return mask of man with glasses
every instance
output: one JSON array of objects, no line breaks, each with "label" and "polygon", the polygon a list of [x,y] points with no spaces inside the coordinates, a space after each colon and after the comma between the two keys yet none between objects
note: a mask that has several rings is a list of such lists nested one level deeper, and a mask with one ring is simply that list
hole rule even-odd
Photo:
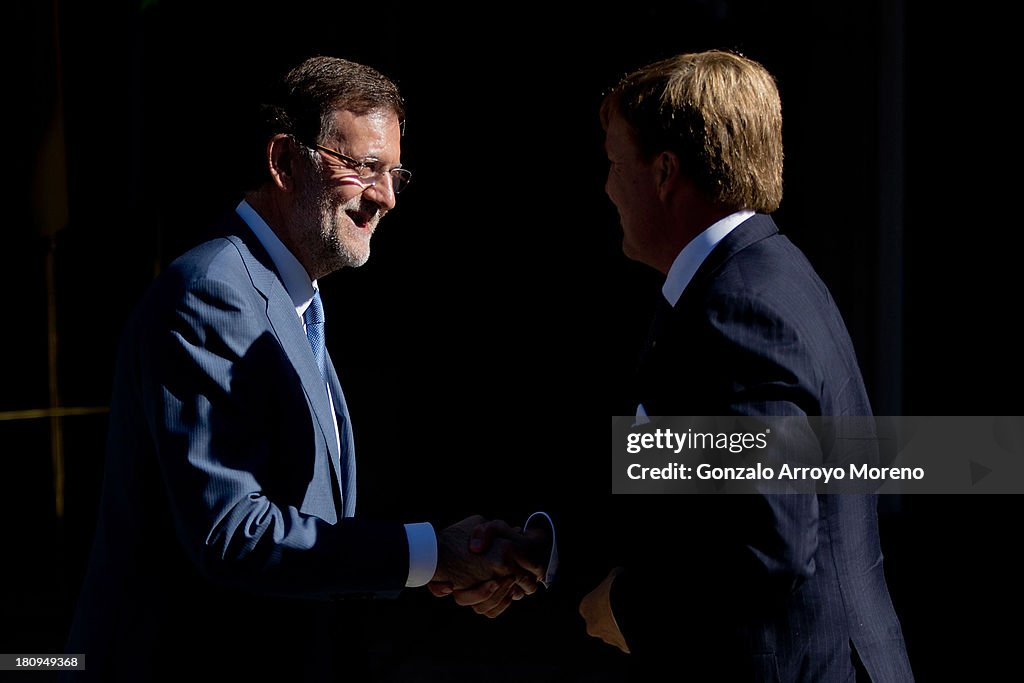
[{"label": "man with glasses", "polygon": [[497,614],[544,576],[548,549],[515,533],[487,554],[469,553],[469,533],[483,518],[471,517],[436,534],[431,524],[380,523],[356,517],[356,459],[346,398],[325,345],[325,320],[317,281],[335,271],[367,262],[372,235],[412,177],[400,161],[405,106],[394,84],[372,68],[339,59],[317,56],[289,71],[273,101],[262,108],[262,178],[237,207],[222,235],[186,253],[158,278],[131,320],[121,343],[111,414],[104,487],[95,542],[67,651],[86,654],[86,675],[99,680],[179,679],[198,671],[239,680],[330,680],[339,675],[359,676],[357,667],[335,655],[341,645],[334,598],[394,595],[403,588],[441,581],[455,588],[492,583],[483,608]]}]

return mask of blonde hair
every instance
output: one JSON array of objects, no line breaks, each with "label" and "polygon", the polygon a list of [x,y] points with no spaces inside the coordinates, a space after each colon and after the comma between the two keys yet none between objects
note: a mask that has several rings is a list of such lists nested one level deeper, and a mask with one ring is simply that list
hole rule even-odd
[{"label": "blonde hair", "polygon": [[681,55],[652,64],[626,76],[606,95],[601,108],[601,121],[606,128],[613,115],[618,114],[628,123],[643,154],[649,159],[663,151],[672,151],[679,156],[683,170],[712,201],[735,210],[748,209],[768,213],[778,208],[782,198],[783,157],[781,103],[773,77],[761,64],[736,54],[719,50]]}]

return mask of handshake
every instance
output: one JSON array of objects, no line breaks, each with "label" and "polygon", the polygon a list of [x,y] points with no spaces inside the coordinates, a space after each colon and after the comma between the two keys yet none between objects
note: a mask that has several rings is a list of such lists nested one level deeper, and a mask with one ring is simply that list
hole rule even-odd
[{"label": "handshake", "polygon": [[536,591],[538,583],[544,583],[549,564],[555,561],[553,530],[544,522],[525,532],[500,520],[487,521],[483,516],[475,515],[449,526],[438,535],[438,549],[437,568],[428,588],[437,597],[452,595],[457,604],[470,607],[477,613],[492,618],[499,616],[515,601]]}]

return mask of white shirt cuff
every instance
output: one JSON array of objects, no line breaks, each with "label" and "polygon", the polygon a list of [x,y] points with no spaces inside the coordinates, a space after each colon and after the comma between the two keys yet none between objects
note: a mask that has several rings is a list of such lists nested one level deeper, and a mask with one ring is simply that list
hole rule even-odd
[{"label": "white shirt cuff", "polygon": [[524,531],[528,530],[531,521],[536,517],[540,516],[546,519],[551,531],[551,549],[545,573],[545,577],[541,582],[547,588],[554,581],[557,573],[558,565],[558,557],[555,527],[553,522],[548,514],[542,511],[538,511],[530,515],[523,527]]},{"label": "white shirt cuff", "polygon": [[408,540],[409,554],[409,573],[405,586],[410,588],[423,586],[430,582],[436,571],[438,552],[436,534],[430,523],[413,523],[404,525]]}]

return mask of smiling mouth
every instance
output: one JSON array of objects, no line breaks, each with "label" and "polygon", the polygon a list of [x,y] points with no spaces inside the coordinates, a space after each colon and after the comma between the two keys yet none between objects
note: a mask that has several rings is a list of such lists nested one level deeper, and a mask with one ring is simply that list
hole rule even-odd
[{"label": "smiling mouth", "polygon": [[346,214],[356,226],[362,229],[367,229],[369,228],[374,217],[374,214],[369,213],[358,210],[347,210]]}]

